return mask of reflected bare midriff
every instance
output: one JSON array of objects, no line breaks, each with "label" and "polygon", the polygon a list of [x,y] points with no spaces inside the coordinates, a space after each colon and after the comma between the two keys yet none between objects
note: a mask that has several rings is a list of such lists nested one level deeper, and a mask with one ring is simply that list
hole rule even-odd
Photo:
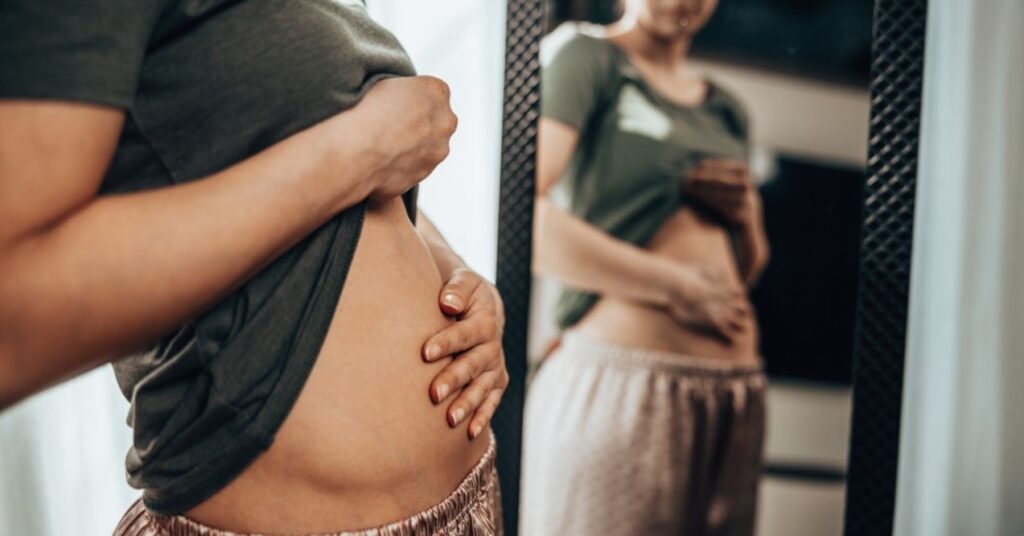
[{"label": "reflected bare midriff", "polygon": [[[719,336],[679,323],[665,309],[612,297],[602,297],[573,328],[608,341],[644,348],[663,350],[694,356],[735,361],[739,363],[756,362],[758,358],[758,338],[756,317],[750,316],[742,332],[729,342]],[[740,279],[728,233],[723,227],[708,220],[689,207],[683,207],[669,217],[649,243],[647,249],[656,254],[684,263],[702,264],[720,269],[737,283]]]},{"label": "reflected bare midriff", "polygon": [[436,407],[427,395],[430,382],[449,360],[427,365],[421,358],[421,347],[427,338],[453,322],[442,314],[437,303],[442,281],[426,245],[406,215],[403,203],[398,198],[368,207],[359,243],[336,311],[318,360],[297,402],[278,433],[273,445],[228,486],[186,515],[209,526],[240,532],[313,533],[373,527],[408,517],[443,500],[471,470],[487,448],[487,434],[468,440],[467,419],[453,429],[446,424],[445,411],[458,392]]}]

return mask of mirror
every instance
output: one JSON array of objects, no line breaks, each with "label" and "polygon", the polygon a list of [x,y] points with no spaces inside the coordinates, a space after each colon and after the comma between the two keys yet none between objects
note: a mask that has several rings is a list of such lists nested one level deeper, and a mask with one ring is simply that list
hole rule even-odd
[{"label": "mirror", "polygon": [[624,0],[552,0],[541,50],[542,75],[533,258],[534,284],[531,302],[519,525],[521,534],[700,534],[821,535],[842,533],[850,411],[850,381],[862,198],[867,151],[872,3],[859,0]]}]

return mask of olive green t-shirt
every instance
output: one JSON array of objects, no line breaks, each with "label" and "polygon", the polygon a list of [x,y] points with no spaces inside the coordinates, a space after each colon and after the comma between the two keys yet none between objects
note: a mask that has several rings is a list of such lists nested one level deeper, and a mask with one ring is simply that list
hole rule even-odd
[{"label": "olive green t-shirt", "polygon": [[[683,178],[700,160],[709,157],[744,159],[748,156],[747,117],[739,102],[716,84],[709,82],[705,100],[698,105],[684,106],[670,101],[646,83],[623,49],[607,40],[578,33],[557,51],[542,73],[541,116],[558,120],[580,130],[580,138],[570,163],[557,187],[567,189],[570,212],[617,238],[644,247],[669,216],[684,203]],[[556,306],[556,316],[559,326],[564,329],[576,323],[597,301],[598,294],[564,286]]]},{"label": "olive green t-shirt", "polygon": [[[99,195],[113,195],[174,186],[202,179],[246,158],[295,133],[355,105],[376,80],[416,74],[411,61],[393,35],[370,19],[361,0],[5,0],[0,3],[0,97],[81,101],[120,108],[126,112],[124,128]],[[228,295],[139,354],[121,358],[113,364],[118,383],[131,404],[128,420],[133,429],[133,444],[126,457],[127,478],[131,486],[142,489],[145,506],[161,514],[176,514],[189,510],[225,486],[270,445],[308,377],[332,319],[361,230],[366,204],[359,203],[332,218]],[[410,219],[415,218],[415,188],[403,197]],[[181,278],[206,268],[186,261]]]}]

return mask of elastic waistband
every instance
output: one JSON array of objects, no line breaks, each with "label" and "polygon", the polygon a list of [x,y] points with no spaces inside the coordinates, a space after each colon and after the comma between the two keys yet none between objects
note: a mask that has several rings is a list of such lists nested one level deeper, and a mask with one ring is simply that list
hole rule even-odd
[{"label": "elastic waistband", "polygon": [[[443,533],[445,528],[457,521],[483,499],[488,486],[498,486],[495,476],[496,466],[496,442],[493,431],[489,431],[489,444],[484,454],[456,489],[441,502],[408,518],[376,528],[322,534],[318,536],[400,536]],[[209,527],[181,515],[165,517],[148,512],[140,499],[132,506],[115,531],[115,536],[154,536],[158,535],[203,536],[251,536]]]},{"label": "elastic waistband", "polygon": [[563,333],[561,345],[551,359],[570,359],[578,363],[600,363],[604,365],[633,367],[654,368],[672,373],[721,377],[733,377],[762,374],[764,369],[761,360],[756,363],[738,363],[727,360],[695,356],[676,352],[638,347],[604,340],[591,335],[570,329]]},{"label": "elastic waistband", "polygon": [[454,492],[440,503],[404,520],[393,523],[380,528],[367,531],[368,535],[379,536],[402,536],[416,534],[428,534],[443,533],[442,530],[458,519],[483,499],[482,494],[489,486],[498,486],[495,476],[496,468],[496,441],[493,431],[488,430],[489,445],[482,457]]}]

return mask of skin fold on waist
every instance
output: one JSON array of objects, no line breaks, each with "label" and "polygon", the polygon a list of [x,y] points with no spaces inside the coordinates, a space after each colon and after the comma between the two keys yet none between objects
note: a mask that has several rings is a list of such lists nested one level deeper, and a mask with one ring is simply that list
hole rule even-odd
[{"label": "skin fold on waist", "polygon": [[[670,351],[695,356],[735,361],[739,363],[752,363],[758,360],[758,337],[756,317],[751,313],[741,333],[730,342],[706,331],[682,324],[673,318],[666,310],[646,304],[606,296],[601,298],[572,329],[609,341],[638,347]],[[706,219],[693,209],[684,206],[670,216],[647,245],[647,249],[653,253],[684,263],[702,264],[718,268],[739,284],[740,278],[728,233],[723,227]]]},{"label": "skin fold on waist", "polygon": [[239,532],[310,533],[369,528],[406,518],[441,501],[454,490],[486,451],[488,439],[485,433],[470,441],[466,429],[468,418],[455,428],[448,427],[444,411],[458,393],[435,406],[427,395],[430,381],[450,360],[427,364],[421,358],[421,347],[427,338],[453,322],[441,313],[437,300],[443,281],[423,240],[406,215],[401,199],[370,204],[356,251],[336,312],[317,362],[301,394],[270,449],[224,489],[185,515],[206,525]]}]

